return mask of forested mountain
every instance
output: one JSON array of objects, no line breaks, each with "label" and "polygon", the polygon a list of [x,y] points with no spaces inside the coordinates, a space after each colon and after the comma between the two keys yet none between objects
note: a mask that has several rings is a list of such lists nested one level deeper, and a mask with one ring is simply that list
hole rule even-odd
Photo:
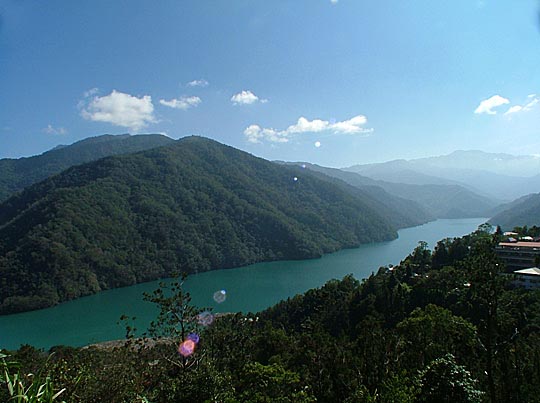
[{"label": "forested mountain", "polygon": [[[437,218],[489,217],[492,210],[498,203],[486,197],[477,194],[460,185],[450,184],[441,184],[437,185],[431,184],[418,185],[403,183],[397,183],[380,180],[375,180],[356,173],[310,164],[302,164],[310,169],[343,180],[351,185],[369,192],[369,188],[374,189],[381,189],[390,195],[405,201],[413,202],[424,210],[424,214]],[[409,212],[414,206],[399,205],[393,204],[397,208],[404,208]],[[393,199],[388,198],[389,203]]]},{"label": "forested mountain", "polygon": [[[361,282],[349,276],[288,299],[258,314],[230,314],[217,317],[211,323],[192,320],[202,310],[191,305],[188,294],[178,284],[157,290],[149,298],[158,304],[161,313],[147,334],[154,339],[135,339],[81,348],[56,347],[48,354],[28,346],[21,347],[2,362],[8,381],[18,376],[27,386],[28,396],[45,381],[51,395],[62,390],[61,399],[75,403],[126,402],[184,403],[201,402],[247,403],[279,402],[284,403],[427,403],[538,402],[540,394],[540,292],[510,286],[511,278],[500,274],[503,269],[492,248],[501,239],[485,225],[477,231],[461,238],[440,240],[432,252],[421,243],[398,265],[391,268],[381,267],[378,272]],[[11,391],[0,383],[0,400],[8,401]],[[181,348],[190,342],[192,348],[186,351]],[[127,336],[134,336],[129,327]],[[25,379],[27,373],[37,374]]]},{"label": "forested mountain", "polygon": [[290,163],[280,162],[278,163],[294,166],[300,166],[308,170],[321,179],[335,184],[342,187],[349,192],[360,194],[371,207],[378,211],[385,217],[389,219],[399,228],[409,227],[419,225],[434,220],[436,217],[428,212],[424,207],[414,201],[395,196],[375,184],[377,182],[368,178],[364,178],[356,174],[339,170],[340,169],[327,168],[312,164],[306,163]]},{"label": "forested mountain", "polygon": [[30,185],[38,182],[62,171],[72,166],[99,159],[108,156],[135,152],[170,144],[175,140],[163,135],[155,134],[133,136],[127,134],[123,135],[104,135],[85,139],[68,146],[61,145],[40,155],[26,158],[14,159],[0,159],[0,202],[5,200],[10,196]]},{"label": "forested mountain", "polygon": [[513,202],[506,205],[504,210],[500,211],[489,220],[493,225],[500,225],[503,229],[508,230],[518,226],[540,226],[540,192],[522,197]]},{"label": "forested mountain", "polygon": [[493,198],[505,201],[509,201],[524,195],[540,191],[540,158],[533,156],[517,156],[506,154],[497,154],[478,151],[457,151],[447,155],[409,160],[396,160],[383,163],[356,165],[345,169],[371,178],[391,182],[422,185],[431,184],[452,184],[464,186],[476,193]]},{"label": "forested mountain", "polygon": [[71,168],[29,188],[0,204],[0,312],[5,313],[40,308],[109,288],[128,285],[169,275],[175,271],[193,272],[238,266],[265,260],[313,258],[342,248],[356,246],[361,243],[388,240],[396,237],[396,226],[365,202],[360,192],[353,193],[298,168],[281,166],[207,139],[193,137],[180,140],[171,145],[133,154],[109,157]]}]

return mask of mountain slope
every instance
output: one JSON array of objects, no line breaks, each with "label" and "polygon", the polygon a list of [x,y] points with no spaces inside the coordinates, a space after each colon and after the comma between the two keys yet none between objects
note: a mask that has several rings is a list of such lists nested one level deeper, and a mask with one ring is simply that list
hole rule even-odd
[{"label": "mountain slope", "polygon": [[104,135],[85,139],[68,146],[59,146],[38,156],[16,159],[0,159],[0,202],[17,192],[32,184],[58,173],[72,166],[96,160],[107,156],[130,153],[149,149],[165,145],[173,144],[174,140],[166,136],[156,134],[131,136],[127,135]]},{"label": "mountain slope", "polygon": [[540,193],[537,193],[522,197],[506,206],[507,208],[497,214],[488,221],[494,225],[500,225],[505,230],[509,230],[517,226],[540,226]]},{"label": "mountain slope", "polygon": [[399,197],[391,194],[380,186],[377,181],[352,173],[333,168],[329,168],[307,163],[294,163],[293,165],[302,166],[317,174],[319,178],[330,181],[344,187],[343,181],[347,186],[349,192],[359,191],[366,196],[366,201],[370,199],[370,206],[392,221],[399,228],[404,228],[419,225],[433,220],[436,218],[431,214],[417,202]]},{"label": "mountain slope", "polygon": [[497,203],[485,197],[478,195],[462,186],[450,184],[442,185],[435,185],[431,184],[421,185],[402,183],[394,183],[380,180],[376,180],[351,172],[330,168],[321,167],[316,165],[306,164],[308,168],[340,179],[358,188],[367,190],[367,186],[373,189],[381,189],[394,197],[414,203],[414,205],[394,205],[395,208],[403,208],[412,215],[419,208],[423,210],[426,217],[448,218],[487,217]]},{"label": "mountain slope", "polygon": [[193,137],[180,140],[172,145],[132,154],[111,157],[74,167],[29,188],[0,204],[0,312],[5,313],[40,308],[109,288],[128,285],[169,275],[175,271],[193,272],[238,266],[265,260],[309,258],[361,243],[388,240],[396,237],[395,226],[366,204],[359,193],[355,195],[305,172],[299,175],[297,169],[281,166],[207,139]]}]

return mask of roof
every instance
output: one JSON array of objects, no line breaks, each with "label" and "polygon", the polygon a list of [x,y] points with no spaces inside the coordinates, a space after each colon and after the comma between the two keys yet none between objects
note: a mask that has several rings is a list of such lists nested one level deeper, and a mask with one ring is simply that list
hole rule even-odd
[{"label": "roof", "polygon": [[516,248],[514,247],[534,248],[540,248],[540,242],[530,242],[524,241],[526,242],[501,242],[497,245],[504,247],[509,247]]},{"label": "roof", "polygon": [[536,267],[532,267],[532,268],[518,270],[514,272],[514,274],[529,275],[540,276],[540,269]]}]

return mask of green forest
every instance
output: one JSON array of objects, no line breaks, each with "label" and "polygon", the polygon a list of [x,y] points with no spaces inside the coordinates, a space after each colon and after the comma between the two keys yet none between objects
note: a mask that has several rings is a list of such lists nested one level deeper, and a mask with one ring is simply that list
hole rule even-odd
[{"label": "green forest", "polygon": [[31,186],[0,204],[0,315],[42,308],[103,290],[169,276],[174,272],[193,273],[240,266],[262,261],[315,258],[327,253],[365,243],[395,239],[399,227],[424,222],[422,217],[405,217],[405,213],[389,215],[390,206],[378,205],[369,194],[345,184],[321,179],[298,167],[284,167],[205,138],[191,137],[177,141],[172,145],[126,155],[112,156],[74,167]]},{"label": "green forest", "polygon": [[[41,386],[43,401],[88,402],[352,402],[540,402],[540,291],[527,291],[511,286],[511,276],[506,275],[492,248],[500,235],[491,233],[488,226],[482,226],[475,232],[461,238],[440,240],[432,251],[422,242],[397,266],[380,268],[377,273],[361,282],[348,276],[284,301],[258,314],[233,314],[216,317],[212,324],[200,321],[202,309],[190,305],[190,297],[182,289],[183,278],[144,297],[162,309],[143,339],[136,337],[129,318],[125,318],[127,340],[116,344],[76,348],[57,346],[46,353],[24,345],[17,351],[3,352],[4,377],[0,396],[7,400],[10,396],[9,385],[16,385],[30,394]],[[182,350],[183,340],[191,344],[192,350],[187,354]]]},{"label": "green forest", "polygon": [[131,153],[166,145],[169,145],[175,141],[163,135],[142,135],[133,136],[127,135],[103,135],[85,139],[68,146],[58,146],[40,155],[25,158],[13,159],[0,159],[0,203],[14,194],[33,184],[45,179],[72,166],[100,159],[107,156]]}]

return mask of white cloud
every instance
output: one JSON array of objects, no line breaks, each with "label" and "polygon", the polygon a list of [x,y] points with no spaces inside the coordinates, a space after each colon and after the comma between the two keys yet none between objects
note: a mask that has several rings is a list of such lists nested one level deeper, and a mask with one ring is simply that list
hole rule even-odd
[{"label": "white cloud", "polygon": [[300,117],[296,123],[281,131],[270,128],[262,128],[257,125],[251,125],[243,131],[249,142],[256,143],[262,143],[263,140],[271,142],[279,142],[283,143],[288,142],[291,136],[304,133],[318,133],[327,131],[336,134],[368,134],[373,132],[373,129],[361,127],[367,123],[367,118],[361,114],[348,120],[331,123],[328,121],[319,119],[309,120],[304,117]]},{"label": "white cloud", "polygon": [[88,90],[83,93],[84,98],[87,98],[96,95],[99,91],[99,89],[97,88],[93,88]]},{"label": "white cloud", "polygon": [[304,117],[300,117],[296,124],[289,126],[286,130],[287,133],[292,134],[296,133],[315,132],[320,132],[328,129],[329,125],[329,122],[318,119],[313,119],[315,120],[310,121]]},{"label": "white cloud", "polygon": [[338,0],[331,0],[329,1],[333,4],[337,4],[338,2]]},{"label": "white cloud", "polygon": [[56,128],[54,127],[50,124],[48,124],[46,128],[43,129],[44,132],[48,134],[55,135],[63,135],[67,134],[67,130],[65,128],[61,127]]},{"label": "white cloud", "polygon": [[507,115],[518,112],[523,110],[523,107],[519,105],[514,105],[516,106],[512,106],[503,114]]},{"label": "white cloud", "polygon": [[275,130],[271,128],[262,128],[257,125],[251,125],[244,130],[244,134],[247,138],[247,141],[253,143],[262,143],[262,140],[264,140],[276,143],[285,143],[289,141],[288,137],[286,132],[281,131],[281,132]]},{"label": "white cloud", "polygon": [[140,98],[114,90],[110,94],[101,97],[95,96],[88,102],[80,105],[81,111],[81,116],[85,119],[95,121],[110,123],[114,125],[128,128],[136,131],[146,126],[150,123],[156,122],[153,112],[154,112],[151,96],[147,95]]},{"label": "white cloud", "polygon": [[531,110],[534,106],[538,104],[540,101],[538,98],[533,98],[530,102],[525,105],[524,110],[527,111]]},{"label": "white cloud", "polygon": [[196,107],[202,102],[200,98],[196,96],[191,96],[189,97],[182,97],[178,99],[172,99],[168,101],[162,99],[158,102],[165,106],[177,109],[186,110],[192,107]]},{"label": "white cloud", "polygon": [[502,105],[507,104],[510,102],[508,99],[504,98],[499,95],[494,95],[488,99],[481,101],[481,102],[474,112],[476,114],[481,114],[483,113],[491,115],[495,115],[497,112],[492,110],[492,109]]},{"label": "white cloud", "polygon": [[338,133],[350,134],[354,134],[371,133],[374,129],[366,129],[360,126],[367,124],[367,118],[362,115],[358,115],[348,120],[340,122],[337,122],[331,125],[332,130]]},{"label": "white cloud", "polygon": [[206,87],[210,84],[209,83],[207,80],[203,79],[197,79],[199,80],[194,80],[187,83],[187,86],[192,87]]},{"label": "white cloud", "polygon": [[236,105],[243,105],[252,104],[258,102],[265,103],[269,101],[265,99],[261,99],[249,90],[244,90],[239,93],[234,95],[231,97],[231,101]]},{"label": "white cloud", "polygon": [[525,112],[529,111],[540,102],[540,98],[537,98],[536,94],[531,94],[526,98],[530,101],[523,105],[515,105],[510,107],[505,113],[505,115],[507,115],[519,112]]}]

